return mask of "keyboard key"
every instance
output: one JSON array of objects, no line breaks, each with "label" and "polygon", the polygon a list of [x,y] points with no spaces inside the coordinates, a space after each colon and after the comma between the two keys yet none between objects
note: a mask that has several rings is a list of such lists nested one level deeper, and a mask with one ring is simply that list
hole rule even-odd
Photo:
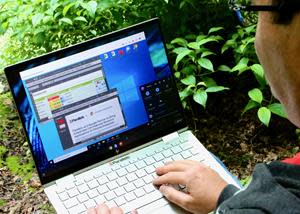
[{"label": "keyboard key", "polygon": [[82,212],[86,211],[86,207],[82,204],[80,204],[74,207],[69,210],[69,213],[76,214],[82,213]]},{"label": "keyboard key", "polygon": [[129,160],[125,160],[123,161],[122,161],[120,165],[121,167],[125,167],[129,165],[129,163],[130,165]]},{"label": "keyboard key", "polygon": [[118,176],[116,172],[112,172],[108,174],[107,173],[107,177],[109,181],[112,181],[118,178]]},{"label": "keyboard key", "polygon": [[126,169],[129,173],[133,172],[137,170],[136,166],[133,164],[129,165],[126,167]]},{"label": "keyboard key", "polygon": [[174,139],[171,143],[171,144],[173,147],[178,145],[179,143],[180,145],[180,139]]},{"label": "keyboard key", "polygon": [[64,202],[64,206],[68,209],[77,205],[78,203],[77,199],[76,198],[72,198],[70,199],[69,199]]},{"label": "keyboard key", "polygon": [[91,199],[96,197],[97,195],[98,197],[98,191],[95,189],[91,189],[93,190],[89,190],[87,193],[88,195]]},{"label": "keyboard key", "polygon": [[120,206],[126,203],[126,201],[124,197],[122,196],[119,197],[114,200],[118,207],[119,206]]},{"label": "keyboard key", "polygon": [[80,203],[82,203],[88,200],[89,198],[87,194],[85,193],[78,195],[77,198]]},{"label": "keyboard key", "polygon": [[137,179],[137,175],[136,177],[135,173],[130,173],[132,174],[129,174],[126,176],[127,180],[131,182],[132,181],[136,180]]},{"label": "keyboard key", "polygon": [[92,208],[90,207],[95,207],[96,205],[95,201],[92,199],[89,200],[84,203],[84,204],[87,209]]},{"label": "keyboard key", "polygon": [[193,148],[193,147],[190,143],[186,142],[188,143],[183,143],[179,146],[183,149],[181,150],[187,150]]},{"label": "keyboard key", "polygon": [[173,145],[168,144],[164,145],[163,148],[164,150],[168,150],[173,147],[171,146]]},{"label": "keyboard key", "polygon": [[116,198],[116,194],[112,191],[108,192],[104,195],[108,202],[109,201],[113,199]]},{"label": "keyboard key", "polygon": [[144,160],[147,165],[153,165],[151,164],[155,163],[155,161],[153,157],[149,157]]},{"label": "keyboard key", "polygon": [[67,183],[65,186],[65,189],[68,190],[69,190],[75,187],[75,184],[73,182],[69,182],[71,183]]},{"label": "keyboard key", "polygon": [[65,201],[65,200],[69,199],[69,194],[68,196],[67,192],[63,192],[59,194],[58,195],[61,201]]},{"label": "keyboard key", "polygon": [[131,183],[128,184],[124,186],[124,187],[127,192],[129,192],[135,189],[135,186]]},{"label": "keyboard key", "polygon": [[[155,191],[148,194],[147,194],[139,198],[138,198],[131,203],[126,203],[120,207],[123,209],[124,213],[127,213],[131,211],[140,207],[142,207],[147,204],[157,200],[163,197],[161,193],[159,191]],[[144,211],[143,213],[145,213]]]},{"label": "keyboard key", "polygon": [[114,190],[114,191],[117,196],[120,196],[125,194],[126,192],[124,188],[122,187],[120,187]]},{"label": "keyboard key", "polygon": [[184,159],[186,159],[192,156],[191,152],[188,150],[184,151],[181,153],[181,154]]},{"label": "keyboard key", "polygon": [[147,175],[146,171],[143,169],[141,169],[136,172],[137,177],[141,178]]},{"label": "keyboard key", "polygon": [[149,157],[153,156],[155,153],[155,151],[147,151],[147,154],[145,154]]},{"label": "keyboard key", "polygon": [[160,162],[157,162],[153,164],[154,168],[157,168],[165,165],[164,164],[162,161],[158,161]]},{"label": "keyboard key", "polygon": [[99,186],[98,182],[96,181],[98,180],[93,180],[87,183],[87,184],[90,189],[93,189]]},{"label": "keyboard key", "polygon": [[121,168],[115,172],[117,173],[119,177],[121,177],[127,174],[127,172],[125,168]]},{"label": "keyboard key", "polygon": [[134,194],[137,195],[135,196],[139,198],[140,197],[146,194],[145,193],[145,192],[143,188],[138,188],[140,189],[136,189],[134,192]]},{"label": "keyboard key", "polygon": [[108,187],[105,185],[101,185],[103,186],[99,186],[97,189],[100,194],[103,194],[107,192],[108,191],[109,191]]},{"label": "keyboard key", "polygon": [[121,165],[117,163],[113,165],[112,168],[113,171],[119,170],[121,167],[119,166]]},{"label": "keyboard key", "polygon": [[100,204],[105,202],[106,200],[104,196],[102,195],[98,195],[98,196],[94,198],[94,199],[96,203],[96,204]]},{"label": "keyboard key", "polygon": [[86,176],[84,179],[84,180],[86,183],[94,179],[93,176],[89,175],[90,176]]},{"label": "keyboard key", "polygon": [[106,175],[110,173],[111,171],[112,173],[112,171],[111,167],[106,167],[108,168],[102,169],[103,174]]},{"label": "keyboard key", "polygon": [[154,178],[150,175],[147,175],[147,176],[143,178],[144,182],[147,184],[152,183],[153,179]]},{"label": "keyboard key", "polygon": [[141,179],[134,181],[134,186],[135,184],[136,188],[139,188],[145,185],[144,181]]},{"label": "keyboard key", "polygon": [[89,190],[88,186],[85,184],[81,184],[83,185],[80,185],[77,187],[80,193],[83,193]]},{"label": "keyboard key", "polygon": [[179,154],[174,155],[172,158],[174,161],[180,160],[183,160],[183,157]]},{"label": "keyboard key", "polygon": [[128,192],[130,193],[125,194],[125,196],[124,196],[127,201],[129,202],[135,199],[136,197],[134,193],[132,192]]},{"label": "keyboard key", "polygon": [[112,190],[117,188],[118,186],[117,182],[115,181],[111,181],[111,182],[107,184],[109,189]]},{"label": "keyboard key", "polygon": [[77,189],[76,188],[72,188],[74,189],[70,189],[68,192],[68,196],[69,194],[70,198],[72,198],[78,195],[79,193]]},{"label": "keyboard key", "polygon": [[180,146],[176,146],[171,149],[174,154],[177,154],[181,152],[182,150]]},{"label": "keyboard key", "polygon": [[130,157],[129,163],[133,164],[134,163],[138,161],[139,160],[135,157],[131,158]]},{"label": "keyboard key", "polygon": [[128,183],[128,180],[124,177],[120,177],[122,178],[117,179],[117,182],[119,186],[122,186]]},{"label": "keyboard key", "polygon": [[57,192],[58,194],[64,192],[65,191],[65,187],[63,186],[57,186],[56,190],[56,194]]},{"label": "keyboard key", "polygon": [[169,157],[170,158],[165,158],[163,161],[164,165],[165,164],[169,162],[173,162],[173,159]]},{"label": "keyboard key", "polygon": [[163,148],[159,148],[154,151],[157,153],[161,153],[163,150]]},{"label": "keyboard key", "polygon": [[74,182],[76,186],[78,186],[84,184],[84,180],[82,179],[78,179],[80,180],[77,180]]},{"label": "keyboard key", "polygon": [[99,170],[98,169],[95,173],[96,174],[93,174],[94,179],[95,178],[98,178],[102,176],[104,174]]},{"label": "keyboard key", "polygon": [[152,157],[154,158],[156,162],[160,161],[164,159],[164,156],[162,154],[158,153],[159,154],[156,154]]},{"label": "keyboard key", "polygon": [[145,167],[146,165],[144,161],[142,160],[139,161],[135,164],[138,169],[141,169]]},{"label": "keyboard key", "polygon": [[108,178],[104,175],[99,178],[97,180],[100,185],[102,185],[108,182]]},{"label": "keyboard key", "polygon": [[167,158],[172,156],[174,154],[169,150],[165,150],[163,153],[164,157],[166,157]]},{"label": "keyboard key", "polygon": [[147,166],[145,169],[145,171],[149,174],[150,174],[154,172],[155,172],[155,170],[154,166],[150,165],[151,166]]},{"label": "keyboard key", "polygon": [[146,190],[146,193],[149,193],[154,191],[157,190],[151,182],[150,184],[149,184],[145,186],[144,187],[145,192]]},{"label": "keyboard key", "polygon": [[142,160],[146,158],[147,157],[146,154],[140,154],[138,157],[139,160]]}]

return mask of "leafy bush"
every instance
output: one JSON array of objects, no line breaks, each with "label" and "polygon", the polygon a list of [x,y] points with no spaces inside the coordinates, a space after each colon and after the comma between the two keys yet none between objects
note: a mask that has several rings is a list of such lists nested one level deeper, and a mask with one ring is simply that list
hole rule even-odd
[{"label": "leafy bush", "polygon": [[[180,97],[183,103],[184,107],[187,107],[187,98],[192,96],[194,101],[205,107],[208,97],[208,93],[213,92],[217,92],[227,90],[231,86],[219,86],[211,76],[217,72],[226,72],[236,74],[238,77],[245,72],[251,72],[257,80],[256,87],[248,91],[249,101],[242,113],[243,114],[251,109],[257,108],[258,119],[268,127],[272,113],[285,118],[287,117],[281,104],[274,101],[267,83],[262,66],[259,63],[254,49],[255,33],[256,29],[254,25],[244,28],[238,27],[235,33],[230,36],[228,40],[224,40],[223,36],[215,35],[224,29],[221,27],[215,27],[210,29],[207,34],[194,35],[192,34],[185,37],[173,39],[168,46],[170,50],[171,54],[175,54],[176,59],[174,64],[175,76],[179,81]],[[233,60],[226,63],[229,64],[219,64],[219,59],[224,57],[227,52],[233,56]]]},{"label": "leafy bush", "polygon": [[258,109],[257,114],[260,121],[268,127],[271,117],[272,113],[284,118],[286,118],[286,114],[284,110],[282,105],[274,100],[274,97],[270,93],[270,89],[265,78],[264,72],[262,67],[259,63],[255,52],[254,45],[255,40],[256,24],[245,28],[237,27],[237,32],[232,35],[230,39],[226,41],[222,48],[222,54],[229,49],[233,52],[236,64],[232,69],[226,69],[227,71],[232,72],[237,72],[238,75],[240,75],[244,72],[251,72],[255,77],[259,86],[255,88],[248,91],[248,95],[250,99],[243,112],[244,113],[254,108]]},{"label": "leafy bush", "polygon": [[218,86],[216,82],[210,76],[210,74],[214,73],[215,69],[213,63],[208,57],[216,54],[213,50],[209,48],[210,43],[218,43],[224,39],[220,36],[214,35],[214,33],[218,31],[224,29],[221,27],[217,27],[210,29],[207,35],[203,34],[197,35],[189,35],[184,38],[177,38],[171,41],[171,44],[167,46],[171,49],[171,53],[176,54],[176,60],[174,65],[175,75],[180,81],[179,85],[180,93],[180,97],[183,102],[184,107],[186,107],[186,97],[192,96],[194,101],[198,103],[204,107],[206,107],[207,97],[208,99],[208,93],[219,92],[229,88],[222,86]]}]

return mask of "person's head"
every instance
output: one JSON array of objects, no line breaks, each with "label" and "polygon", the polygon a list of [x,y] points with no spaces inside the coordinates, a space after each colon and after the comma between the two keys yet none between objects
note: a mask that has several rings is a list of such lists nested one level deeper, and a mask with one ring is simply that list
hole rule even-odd
[{"label": "person's head", "polygon": [[[256,35],[256,40],[255,44],[258,57],[265,71],[266,77],[270,85],[273,94],[284,106],[288,116],[289,120],[297,126],[300,127],[300,10],[287,10],[282,14],[275,12],[259,12],[258,25]],[[300,0],[261,0],[262,3],[266,5],[277,4],[283,1],[287,3],[292,2],[292,4],[300,4]]]}]

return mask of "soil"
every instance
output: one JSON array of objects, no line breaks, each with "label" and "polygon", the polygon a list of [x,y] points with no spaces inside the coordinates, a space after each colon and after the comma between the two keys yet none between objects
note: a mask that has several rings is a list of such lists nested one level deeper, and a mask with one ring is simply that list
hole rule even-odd
[{"label": "soil", "polygon": [[[248,100],[247,91],[253,85],[247,85],[248,89],[244,87],[249,82],[254,82],[249,80],[249,76],[245,75],[242,86],[236,85],[237,79],[229,76],[227,79],[219,79],[220,85],[231,85],[231,90],[222,93],[210,94],[206,110],[204,110],[201,106],[191,102],[191,109],[186,111],[189,126],[204,145],[209,150],[221,159],[228,168],[234,174],[240,179],[245,179],[252,174],[254,166],[258,163],[284,159],[284,158],[293,156],[299,150],[300,142],[295,132],[296,127],[287,120],[274,116],[268,128],[261,124],[256,115],[256,111],[252,110],[241,116],[241,113]],[[0,213],[55,213],[52,207],[49,203],[38,180],[38,176],[34,172],[32,178],[28,181],[24,182],[21,177],[12,174],[7,167],[1,167],[0,172]],[[23,157],[22,161],[26,161],[30,158],[28,146],[22,144],[25,138],[19,128],[12,127],[4,130],[4,135],[11,136],[15,136],[8,140],[0,143],[5,145],[9,150],[9,154],[19,155]]]}]

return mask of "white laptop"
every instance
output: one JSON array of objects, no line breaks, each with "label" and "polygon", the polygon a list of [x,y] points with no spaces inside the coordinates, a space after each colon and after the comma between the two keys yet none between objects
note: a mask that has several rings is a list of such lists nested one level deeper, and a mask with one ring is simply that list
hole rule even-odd
[{"label": "white laptop", "polygon": [[[227,182],[239,186],[228,172],[221,166],[188,129],[184,117],[183,111],[162,36],[158,19],[153,19],[125,29],[29,60],[6,68],[5,72],[22,122],[24,127],[41,182],[50,201],[58,213],[85,213],[88,208],[104,201],[109,207],[120,206],[127,213],[136,208],[139,213],[186,213],[185,211],[169,203],[151,183],[156,176],[155,168],[173,160],[192,159],[207,164],[218,172]],[[184,185],[176,187],[184,192]]]}]

